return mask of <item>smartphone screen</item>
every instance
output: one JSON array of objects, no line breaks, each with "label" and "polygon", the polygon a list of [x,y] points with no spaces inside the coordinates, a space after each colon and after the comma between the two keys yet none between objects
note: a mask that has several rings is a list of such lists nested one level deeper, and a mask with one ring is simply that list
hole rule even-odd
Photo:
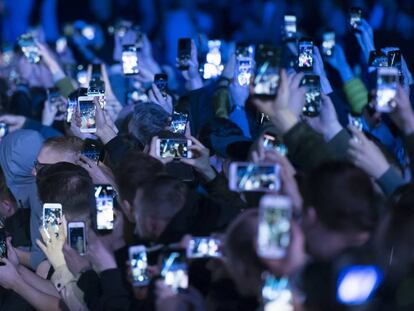
[{"label": "smartphone screen", "polygon": [[215,239],[210,237],[193,237],[190,241],[187,250],[187,258],[198,258],[221,257],[222,255],[220,250],[221,242],[219,239]]},{"label": "smartphone screen", "polygon": [[359,131],[363,131],[363,127],[362,118],[359,116],[355,116],[351,114],[348,114],[348,124],[353,126],[359,130]]},{"label": "smartphone screen", "polygon": [[80,132],[92,133],[96,132],[96,122],[95,117],[96,109],[94,97],[90,96],[83,96],[78,98],[80,114],[81,122]]},{"label": "smartphone screen", "polygon": [[137,47],[134,45],[125,45],[123,46],[122,59],[122,63],[123,71],[124,75],[135,75],[139,73],[138,60]]},{"label": "smartphone screen", "polygon": [[313,66],[313,60],[314,62],[313,55],[313,50],[314,44],[313,46],[313,41],[309,39],[303,39],[299,41],[298,52],[299,52],[298,57],[298,68],[302,70],[312,70]]},{"label": "smartphone screen", "polygon": [[62,38],[57,39],[56,44],[56,52],[60,54],[64,52],[66,50],[67,46],[67,41],[65,37],[60,37]]},{"label": "smartphone screen", "polygon": [[254,95],[259,96],[272,97],[276,96],[279,83],[280,58],[281,52],[278,48],[271,46],[261,44],[256,48],[255,58],[256,68],[255,72],[254,85]]},{"label": "smartphone screen", "polygon": [[68,225],[68,233],[69,245],[81,255],[85,255],[86,251],[86,243],[85,224],[82,222],[69,222]]},{"label": "smartphone screen", "polygon": [[323,35],[322,49],[322,53],[327,56],[332,56],[333,53],[333,49],[335,45],[335,33],[331,31],[327,32],[326,31]]},{"label": "smartphone screen", "polygon": [[275,150],[281,154],[281,155],[286,156],[288,151],[286,145],[282,143],[281,139],[277,136],[272,135],[267,133],[265,133],[263,137],[263,146],[265,150]]},{"label": "smartphone screen", "polygon": [[158,142],[158,155],[162,158],[167,158],[171,157],[176,158],[191,158],[191,153],[188,148],[191,143],[192,142],[186,139],[179,139],[173,138],[169,139],[165,138],[167,139],[159,139]]},{"label": "smartphone screen", "polygon": [[387,56],[388,58],[388,66],[398,68],[396,69],[401,70],[402,66],[402,62],[401,51],[399,50],[394,50],[396,51],[392,51],[388,52]]},{"label": "smartphone screen", "polygon": [[[6,236],[7,238],[6,232],[4,228],[0,228],[0,258],[7,258],[7,249]],[[0,265],[2,265],[1,263]]]},{"label": "smartphone screen", "polygon": [[43,206],[43,227],[47,230],[49,224],[53,230],[53,231],[57,232],[58,231],[58,227],[61,222],[62,218],[62,205],[57,203],[45,203]]},{"label": "smartphone screen", "polygon": [[305,75],[300,84],[306,88],[306,92],[305,96],[306,98],[306,102],[303,108],[303,115],[310,117],[315,117],[320,114],[321,106],[321,99],[320,80],[319,76],[313,75]]},{"label": "smartphone screen", "polygon": [[257,251],[259,256],[264,258],[277,259],[281,258],[285,256],[290,243],[292,204],[288,196],[271,196],[267,195],[262,197],[259,206],[259,219],[257,241]]},{"label": "smartphone screen", "polygon": [[374,68],[384,67],[388,67],[388,64],[389,60],[386,54],[385,54],[381,51],[371,51],[369,56],[369,60],[368,63],[370,67],[376,67]]},{"label": "smartphone screen", "polygon": [[74,98],[69,97],[67,101],[66,121],[67,123],[71,123],[75,112],[78,105],[78,100],[76,97]]},{"label": "smartphone screen", "polygon": [[192,43],[190,38],[180,38],[178,44],[178,69],[183,70],[188,70],[189,67],[188,63],[191,58],[191,47]]},{"label": "smartphone screen", "polygon": [[168,78],[167,74],[163,73],[159,74],[156,74],[154,77],[154,83],[158,88],[165,99],[167,97],[168,83]]},{"label": "smartphone screen", "polygon": [[178,134],[182,135],[185,134],[187,124],[189,115],[186,113],[179,113],[174,111],[171,122],[170,127],[172,132]]},{"label": "smartphone screen", "polygon": [[233,162],[230,166],[230,188],[235,191],[260,191],[267,192],[278,191],[280,188],[280,169],[278,165],[257,164],[249,163]]},{"label": "smartphone screen", "polygon": [[2,122],[0,122],[0,138],[2,138],[8,134],[9,132],[9,127],[6,123]]},{"label": "smartphone screen", "polygon": [[220,40],[209,40],[208,43],[208,52],[206,56],[206,62],[204,63],[203,70],[203,78],[207,80],[208,79],[215,78],[221,75],[222,71],[223,71],[224,67],[222,64],[221,45],[222,44]]},{"label": "smartphone screen", "polygon": [[236,58],[238,59],[242,58],[243,59],[251,59],[253,58],[254,50],[254,46],[250,44],[244,43],[237,43],[236,48]]},{"label": "smartphone screen", "polygon": [[358,7],[354,7],[350,9],[350,16],[349,20],[350,26],[354,29],[356,29],[361,23],[362,13],[362,9]]},{"label": "smartphone screen", "polygon": [[103,151],[101,147],[97,144],[97,142],[92,139],[85,139],[81,153],[83,155],[97,163],[102,160],[103,156]]},{"label": "smartphone screen", "polygon": [[19,45],[24,55],[27,59],[29,62],[34,64],[39,62],[40,60],[40,56],[38,47],[37,47],[31,34],[24,34],[19,37],[18,42]]},{"label": "smartphone screen", "polygon": [[292,15],[285,15],[284,18],[284,29],[285,37],[289,39],[295,37],[297,31],[296,20],[296,16]]},{"label": "smartphone screen", "polygon": [[164,255],[162,265],[161,275],[164,279],[165,284],[171,288],[174,292],[178,292],[180,290],[184,290],[188,288],[189,283],[188,270],[188,266],[186,261],[185,252],[181,251],[173,251]]},{"label": "smartphone screen", "polygon": [[377,80],[376,101],[376,105],[375,107],[376,111],[384,113],[389,113],[393,111],[396,107],[396,102],[394,101],[397,91],[399,77],[399,73],[397,68],[391,67],[382,67],[377,69]]},{"label": "smartphone screen", "polygon": [[244,59],[239,59],[237,62],[237,80],[239,85],[242,86],[248,86],[250,83],[251,78],[252,74],[252,60],[247,58],[242,58]]},{"label": "smartphone screen", "polygon": [[112,186],[108,185],[95,185],[96,211],[96,230],[104,232],[110,231],[113,229],[114,217],[114,210],[113,212],[114,204],[114,190]]},{"label": "smartphone screen", "polygon": [[263,278],[262,295],[263,306],[265,311],[283,310],[284,311],[294,311],[293,300],[293,295],[289,285],[289,280],[286,278],[278,278],[269,273],[265,272],[262,277]]},{"label": "smartphone screen", "polygon": [[133,286],[145,286],[149,284],[150,278],[147,270],[148,266],[148,262],[146,248],[143,246],[131,246],[129,249],[129,260],[132,274],[133,282]]}]

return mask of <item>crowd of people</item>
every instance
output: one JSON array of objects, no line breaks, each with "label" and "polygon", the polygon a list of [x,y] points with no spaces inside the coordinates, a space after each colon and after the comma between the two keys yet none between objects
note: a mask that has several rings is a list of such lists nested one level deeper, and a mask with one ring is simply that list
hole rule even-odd
[{"label": "crowd of people", "polygon": [[[414,116],[410,52],[402,46],[411,38],[414,18],[410,1],[354,1],[352,9],[337,1],[320,1],[319,21],[311,24],[306,2],[264,1],[234,1],[235,11],[227,16],[230,1],[217,1],[211,13],[209,1],[137,1],[132,8],[142,10],[139,22],[121,18],[131,1],[120,1],[117,21],[109,25],[111,1],[91,1],[87,3],[97,11],[94,22],[86,19],[59,23],[56,16],[47,22],[29,27],[28,13],[17,17],[17,8],[9,1],[4,1],[3,32],[3,47],[0,57],[0,310],[58,310],[257,311],[414,310],[414,248],[413,243],[414,205]],[[21,10],[42,6],[42,19],[57,7],[53,0],[34,2],[27,0]]]}]

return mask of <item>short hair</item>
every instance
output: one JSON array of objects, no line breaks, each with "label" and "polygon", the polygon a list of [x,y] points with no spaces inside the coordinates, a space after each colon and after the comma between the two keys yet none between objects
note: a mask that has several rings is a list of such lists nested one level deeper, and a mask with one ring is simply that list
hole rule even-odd
[{"label": "short hair", "polygon": [[55,137],[49,138],[45,141],[43,147],[48,147],[58,151],[64,152],[67,151],[71,152],[76,153],[81,151],[83,147],[83,140],[75,136],[58,136],[60,137]]},{"label": "short hair", "polygon": [[152,180],[145,185],[140,196],[136,196],[136,200],[139,199],[139,204],[134,204],[134,206],[138,205],[140,210],[138,211],[141,216],[151,216],[166,220],[172,219],[184,206],[186,201],[188,190],[187,186],[180,180],[170,176],[165,175],[161,175]]},{"label": "short hair", "polygon": [[63,212],[66,216],[68,220],[88,216],[92,212],[95,207],[94,185],[92,180],[87,171],[83,168],[74,164],[65,162],[58,163],[49,165],[42,168],[37,174],[36,179],[40,201],[44,203],[58,203],[62,204]]},{"label": "short hair", "polygon": [[313,206],[321,223],[330,229],[337,231],[345,231],[350,230],[355,231],[371,231],[376,228],[380,213],[382,200],[376,191],[373,183],[368,175],[359,168],[349,162],[341,161],[325,162],[313,170],[305,180],[303,187],[304,207],[308,208]]},{"label": "short hair", "polygon": [[165,173],[165,168],[162,162],[147,154],[137,150],[133,150],[126,153],[114,171],[115,180],[119,191],[120,197],[132,204],[134,200],[137,189],[144,186],[148,182],[159,174]]},{"label": "short hair", "polygon": [[156,136],[159,132],[163,130],[169,125],[170,119],[170,115],[160,106],[156,104],[152,103],[137,103],[135,107],[132,117],[129,123],[129,130],[131,134],[135,137],[144,145],[149,144],[153,136]]},{"label": "short hair", "polygon": [[2,168],[0,166],[0,200],[9,200],[15,202],[16,202],[16,200],[14,196],[8,187],[6,181]]}]

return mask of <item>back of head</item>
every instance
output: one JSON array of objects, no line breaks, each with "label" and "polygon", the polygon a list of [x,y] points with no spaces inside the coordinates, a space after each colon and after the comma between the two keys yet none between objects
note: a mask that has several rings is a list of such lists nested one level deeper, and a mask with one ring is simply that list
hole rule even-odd
[{"label": "back of head", "polygon": [[63,153],[67,152],[70,153],[80,153],[82,149],[83,145],[83,140],[77,137],[73,136],[60,136],[58,137],[53,137],[46,140],[45,141],[43,147],[47,147],[52,149],[58,152]]},{"label": "back of head", "polygon": [[258,210],[248,210],[236,218],[228,228],[226,232],[224,245],[226,258],[228,259],[227,267],[240,292],[245,295],[255,295],[259,289],[261,281],[261,275],[264,270],[264,266],[257,255],[255,247],[255,239],[257,235],[258,219]]},{"label": "back of head", "polygon": [[381,201],[369,176],[351,163],[338,161],[324,163],[315,169],[307,178],[305,182],[303,192],[305,209],[310,207],[314,209],[321,224],[330,230],[342,232],[353,232],[364,231],[369,232],[373,231],[376,227],[379,216]]},{"label": "back of head", "polygon": [[116,183],[118,185],[119,193],[122,199],[127,201],[131,204],[133,203],[137,189],[142,187],[158,175],[164,173],[165,167],[160,161],[145,153],[138,151],[131,151],[128,152],[114,171]]},{"label": "back of head", "polygon": [[64,162],[60,162],[55,164],[49,165],[41,169],[37,175],[37,182],[39,198],[42,203],[58,203],[62,204],[63,212],[68,220],[84,220],[88,217],[95,206],[94,185],[91,178],[86,170],[74,164]]},{"label": "back of head", "polygon": [[129,130],[131,134],[135,137],[144,145],[148,145],[153,137],[158,133],[168,127],[170,115],[160,106],[156,104],[152,103],[138,103],[135,107],[132,118],[129,123]]}]

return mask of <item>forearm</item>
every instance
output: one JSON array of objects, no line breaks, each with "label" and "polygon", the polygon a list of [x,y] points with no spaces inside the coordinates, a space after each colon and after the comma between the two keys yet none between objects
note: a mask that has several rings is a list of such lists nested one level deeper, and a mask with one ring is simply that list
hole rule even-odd
[{"label": "forearm", "polygon": [[20,264],[27,267],[31,267],[30,260],[30,252],[24,251],[18,248],[15,249],[18,257],[19,261]]},{"label": "forearm", "polygon": [[203,82],[200,75],[197,75],[197,77],[191,79],[186,81],[185,86],[188,91],[191,91],[199,89],[203,87]]},{"label": "forearm", "polygon": [[23,266],[19,265],[18,270],[21,276],[26,283],[31,286],[34,287],[43,293],[52,296],[59,298],[59,294],[56,290],[52,283],[48,280],[42,278]]},{"label": "forearm", "polygon": [[15,280],[14,285],[12,289],[23,298],[33,306],[36,310],[41,311],[48,311],[61,310],[59,303],[59,298],[46,294],[38,290],[37,288],[33,287],[24,281],[22,277]]}]

